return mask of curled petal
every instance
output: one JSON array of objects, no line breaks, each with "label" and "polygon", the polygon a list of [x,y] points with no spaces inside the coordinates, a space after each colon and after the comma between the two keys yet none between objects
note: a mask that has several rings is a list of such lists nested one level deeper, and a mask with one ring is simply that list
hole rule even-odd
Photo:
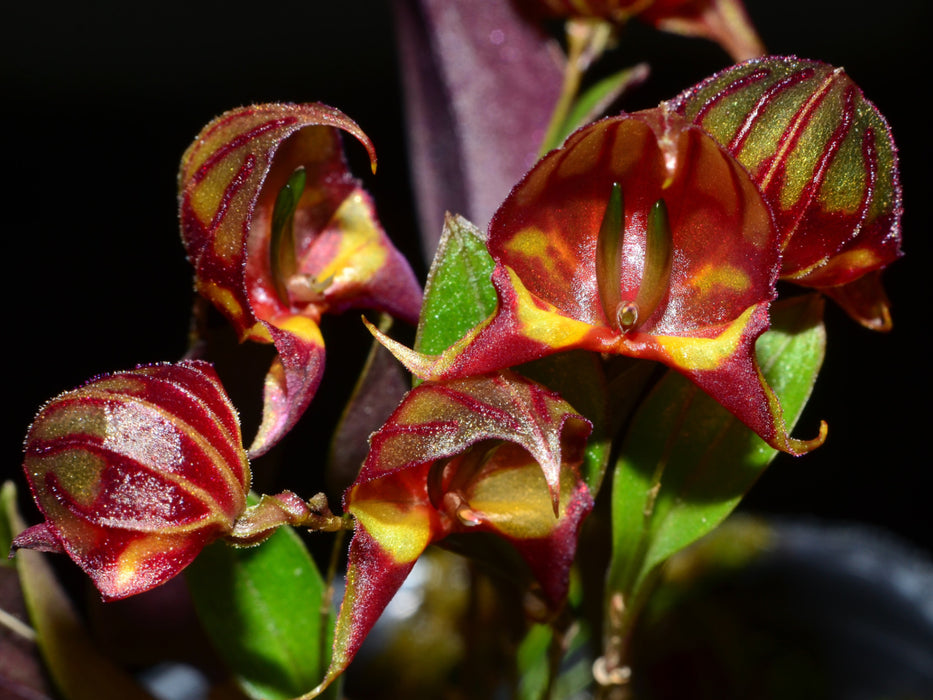
[{"label": "curled petal", "polygon": [[323,343],[317,325],[323,313],[338,313],[350,308],[373,308],[415,322],[420,308],[420,288],[406,261],[392,245],[376,218],[372,201],[346,167],[339,131],[353,134],[366,148],[375,169],[375,152],[369,139],[353,121],[337,110],[318,104],[270,104],[232,110],[208,124],[184,155],[179,175],[181,231],[188,255],[196,271],[196,289],[226,315],[243,339],[275,343],[279,356],[267,377],[263,425],[250,450],[253,456],[264,453],[292,427],[311,401],[323,371]]},{"label": "curled petal", "polygon": [[325,354],[324,342],[317,324],[311,319],[301,316],[291,316],[277,324],[267,323],[266,327],[275,345],[278,355],[273,361],[264,381],[264,407],[262,421],[249,450],[250,457],[256,457],[265,453],[296,424],[312,400],[323,377]]},{"label": "curled petal", "polygon": [[81,388],[60,395],[45,405],[37,416],[26,439],[24,468],[34,497],[47,522],[24,531],[13,546],[64,551],[89,574],[105,599],[121,598],[153,588],[180,572],[208,542],[228,534],[245,506],[250,480],[249,465],[241,444],[238,418],[211,366],[202,362],[183,362],[176,365],[155,365],[96,378]]},{"label": "curled petal", "polygon": [[867,283],[850,292],[844,287],[887,266],[900,256],[901,190],[896,149],[885,118],[843,71],[819,62],[783,57],[770,57],[729,68],[680,95],[668,105],[705,129],[748,169],[772,210],[780,236],[783,258],[781,278],[826,292],[864,325],[880,329],[891,327],[885,296],[875,280],[870,298]]}]

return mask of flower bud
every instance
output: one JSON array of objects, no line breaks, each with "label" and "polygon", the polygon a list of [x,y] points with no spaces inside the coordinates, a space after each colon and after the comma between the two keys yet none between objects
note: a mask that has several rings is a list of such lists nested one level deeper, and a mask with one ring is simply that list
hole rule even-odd
[{"label": "flower bud", "polygon": [[66,552],[93,580],[104,599],[119,599],[151,589],[179,573],[208,543],[231,532],[236,518],[244,511],[250,483],[249,464],[242,445],[238,417],[211,365],[199,361],[159,364],[95,378],[82,387],[59,395],[42,407],[26,437],[24,467],[36,504],[47,520],[22,532],[13,542],[14,547]]}]

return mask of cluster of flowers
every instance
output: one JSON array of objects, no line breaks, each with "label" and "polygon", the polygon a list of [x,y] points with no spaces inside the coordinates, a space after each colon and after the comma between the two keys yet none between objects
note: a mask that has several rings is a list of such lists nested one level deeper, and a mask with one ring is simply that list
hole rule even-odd
[{"label": "cluster of flowers", "polygon": [[[653,109],[604,119],[578,130],[529,170],[497,211],[483,240],[494,265],[495,311],[442,353],[426,355],[369,328],[422,383],[408,393],[382,428],[371,437],[369,455],[343,499],[344,518],[287,491],[248,507],[249,459],[263,455],[295,426],[318,388],[325,365],[320,315],[363,307],[417,323],[423,294],[408,264],[387,238],[367,193],[347,169],[339,132],[351,133],[377,162],[371,141],[347,115],[323,105],[271,104],[229,111],[206,126],[184,155],[180,175],[180,226],[199,292],[226,316],[243,339],[274,345],[277,354],[265,379],[262,425],[248,450],[242,443],[237,414],[209,363],[196,359],[101,376],[50,401],[39,413],[27,437],[24,469],[45,521],[19,534],[15,547],[65,552],[88,573],[106,600],[144,592],[176,575],[212,540],[252,546],[286,523],[319,530],[352,527],[346,594],[337,621],[333,661],[320,691],[346,668],[372,626],[426,547],[455,533],[484,532],[507,539],[525,560],[552,608],[564,598],[581,525],[595,498],[580,469],[592,423],[551,390],[509,369],[570,350],[656,361],[686,376],[776,449],[799,455],[823,443],[827,428],[808,441],[789,437],[778,400],[757,365],[754,343],[767,328],[778,279],[822,291],[864,326],[884,330],[892,323],[878,274],[900,254],[900,197],[895,148],[884,119],[842,70],[795,58],[769,58],[737,64]],[[663,25],[679,3],[658,3],[649,20]]]}]

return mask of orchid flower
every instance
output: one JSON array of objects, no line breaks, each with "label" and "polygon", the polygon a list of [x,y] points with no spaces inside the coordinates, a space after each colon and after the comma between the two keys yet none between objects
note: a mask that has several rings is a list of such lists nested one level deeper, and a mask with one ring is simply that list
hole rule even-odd
[{"label": "orchid flower", "polygon": [[772,57],[731,67],[693,87],[669,102],[667,106],[703,128],[747,168],[773,212],[783,257],[780,278],[823,292],[835,300],[857,321],[875,330],[889,330],[892,325],[887,298],[880,284],[880,271],[900,256],[902,203],[896,150],[887,121],[844,72],[821,62],[781,57]]},{"label": "orchid flower", "polygon": [[36,503],[46,520],[25,530],[14,539],[11,547],[68,554],[91,578],[105,600],[120,599],[150,590],[178,574],[210,543],[221,538],[233,546],[250,547],[265,540],[284,524],[325,531],[343,528],[343,521],[329,513],[323,493],[306,502],[290,491],[260,497],[254,506],[246,503],[252,475],[242,442],[238,415],[211,364],[190,359],[176,364],[163,363],[100,376],[47,402],[35,418],[25,441],[24,469]]},{"label": "orchid flower", "polygon": [[591,424],[551,391],[510,372],[436,383],[424,383],[409,393],[382,428],[371,437],[371,450],[357,479],[344,496],[345,509],[357,522],[350,548],[346,592],[337,621],[333,661],[324,682],[305,698],[319,694],[349,664],[370,629],[429,544],[440,542],[453,533],[490,533],[511,542],[539,583],[545,602],[555,609],[565,597],[580,524],[593,506],[592,496],[578,473]]},{"label": "orchid flower", "polygon": [[768,207],[743,167],[705,132],[665,108],[601,120],[574,133],[563,146],[544,157],[513,190],[490,224],[487,246],[496,264],[491,278],[499,299],[496,311],[446,351],[434,357],[417,353],[371,330],[418,377],[436,379],[468,376],[519,364],[565,350],[577,349],[658,361],[687,376],[774,447],[797,455],[820,445],[825,436],[825,424],[816,438],[806,441],[791,439],[786,433],[780,405],[756,366],[755,341],[769,326],[768,312],[780,263],[777,234]]},{"label": "orchid flower", "polygon": [[355,123],[338,110],[318,104],[269,104],[233,110],[219,117],[205,127],[183,156],[179,178],[182,239],[196,272],[196,289],[227,316],[242,339],[274,344],[278,354],[266,376],[262,425],[250,448],[251,457],[263,454],[287,433],[307,408],[320,382],[324,365],[324,342],[318,325],[322,314],[363,307],[383,311],[415,323],[420,307],[421,290],[405,258],[394,248],[376,218],[371,199],[347,170],[338,130],[353,134],[366,148],[375,169],[375,152],[369,139]]},{"label": "orchid flower", "polygon": [[35,501],[47,520],[24,531],[13,541],[13,547],[67,553],[91,578],[105,599],[117,599],[144,592],[167,581],[189,564],[207,543],[233,533],[236,518],[244,511],[250,483],[249,463],[241,443],[238,417],[211,366],[201,361],[162,364],[101,376],[48,402],[38,414],[26,438],[24,467]]}]

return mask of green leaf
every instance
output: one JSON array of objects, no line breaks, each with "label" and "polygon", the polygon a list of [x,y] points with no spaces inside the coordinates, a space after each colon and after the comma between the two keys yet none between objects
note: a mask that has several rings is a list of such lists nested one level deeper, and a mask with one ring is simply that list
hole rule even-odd
[{"label": "green leaf", "polygon": [[447,214],[443,234],[426,282],[423,304],[414,349],[429,355],[440,354],[495,311],[497,302],[496,294],[490,278],[495,263],[487,251],[483,233],[463,217]]},{"label": "green leaf", "polygon": [[270,242],[270,261],[272,276],[277,286],[277,291],[281,299],[287,302],[288,294],[285,285],[285,279],[294,272],[296,268],[293,231],[293,218],[306,184],[306,172],[303,167],[295,170],[280,191],[273,207]]},{"label": "green leaf", "polygon": [[592,682],[592,659],[584,652],[590,638],[586,621],[580,620],[571,627],[569,638],[558,639],[555,630],[547,624],[533,624],[519,646],[516,662],[519,681],[516,696],[517,700],[567,700],[581,697]]},{"label": "green leaf", "polygon": [[[668,372],[640,407],[633,420],[615,470],[612,491],[613,550],[608,580],[610,596],[620,592],[628,616],[636,611],[647,589],[646,582],[666,559],[714,529],[733,509],[777,453],[731,414],[678,373]],[[787,425],[793,427],[809,396],[824,356],[825,332],[821,322],[823,302],[813,295],[789,300],[774,306],[772,328],[759,339],[756,347],[760,368],[782,403]]]},{"label": "green leaf", "polygon": [[519,682],[516,696],[518,700],[542,700],[547,697],[547,693],[550,680],[550,666],[549,651],[554,633],[550,626],[543,624],[536,624],[531,627],[519,646],[517,654],[517,667]]},{"label": "green leaf", "polygon": [[[14,560],[18,573],[23,596],[36,637],[36,641],[51,677],[65,700],[153,700],[152,696],[143,690],[128,673],[100,653],[65,592],[58,582],[45,554],[24,549],[18,551]],[[0,519],[3,523],[3,548],[8,551],[10,542],[6,536],[14,536],[26,528],[16,506],[16,490],[13,482],[5,482],[0,493]]]},{"label": "green leaf", "polygon": [[220,541],[206,548],[185,573],[198,615],[215,648],[236,677],[243,690],[252,698],[271,700],[290,698],[308,691],[320,682],[329,663],[332,617],[323,579],[299,537],[291,528],[283,527],[261,545],[239,550]]}]

